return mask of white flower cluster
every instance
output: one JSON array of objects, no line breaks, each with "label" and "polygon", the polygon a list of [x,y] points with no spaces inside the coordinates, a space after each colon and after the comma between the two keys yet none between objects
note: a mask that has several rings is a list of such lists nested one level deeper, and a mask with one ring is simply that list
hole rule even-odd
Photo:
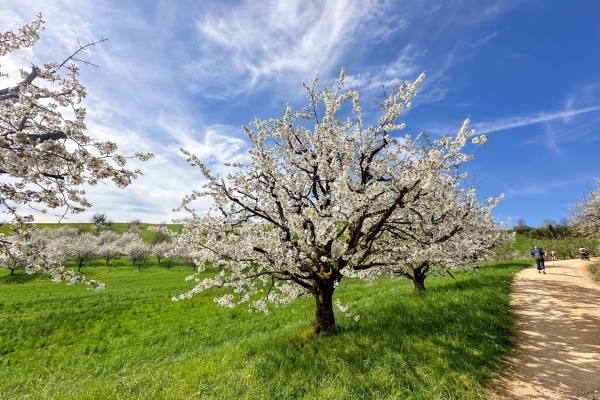
[{"label": "white flower cluster", "polygon": [[485,135],[482,135],[475,137],[472,139],[472,143],[476,144],[480,144],[484,146],[485,148],[485,144],[487,140],[487,136]]},{"label": "white flower cluster", "polygon": [[600,240],[600,179],[596,179],[596,184],[597,188],[586,195],[577,203],[570,206],[570,223],[578,232],[587,237]]},{"label": "white flower cluster", "polygon": [[344,306],[339,299],[336,299],[335,303],[334,304],[337,309],[343,313],[348,318],[352,318],[356,321],[360,321],[360,315],[349,312],[349,308],[348,306]]},{"label": "white flower cluster", "polygon": [[[383,113],[377,125],[364,127],[358,92],[354,90],[343,93],[343,70],[336,90],[316,91],[316,79],[311,87],[305,84],[309,106],[294,112],[287,105],[282,118],[254,121],[251,128],[243,127],[253,146],[249,151],[252,161],[224,179],[212,175],[200,159],[184,150],[189,162],[198,167],[208,181],[204,186],[185,197],[180,208],[192,212],[175,246],[191,252],[201,272],[207,263],[220,268],[223,273],[204,279],[195,278],[196,284],[192,290],[175,298],[182,299],[212,287],[230,288],[227,294],[217,299],[220,306],[228,307],[247,302],[256,309],[267,311],[266,304],[284,305],[303,295],[312,294],[323,307],[317,307],[316,324],[331,320],[329,312],[319,313],[332,307],[331,297],[342,276],[351,276],[372,282],[381,273],[406,269],[424,261],[450,269],[474,260],[494,243],[498,226],[490,213],[501,199],[477,203],[475,189],[465,187],[466,174],[458,172],[462,163],[473,158],[462,151],[470,135],[468,118],[454,138],[448,135],[432,143],[421,137],[392,138],[390,132],[405,128],[396,121],[404,107],[408,106],[424,75],[411,84],[402,84],[378,103]],[[197,216],[190,205],[195,199],[209,196],[215,204],[206,216]],[[349,117],[337,117],[346,101],[353,103]]]}]

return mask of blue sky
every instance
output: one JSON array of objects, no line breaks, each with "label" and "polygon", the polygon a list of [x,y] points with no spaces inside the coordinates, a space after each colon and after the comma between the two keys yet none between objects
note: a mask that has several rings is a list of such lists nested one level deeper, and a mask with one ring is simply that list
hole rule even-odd
[{"label": "blue sky", "polygon": [[[363,109],[370,109],[369,102],[381,96],[381,86],[411,80],[424,71],[428,74],[410,110],[399,119],[408,126],[402,134],[424,132],[433,137],[458,131],[464,118],[471,117],[472,126],[488,136],[487,147],[470,146],[477,158],[465,164],[465,170],[478,180],[480,198],[505,194],[505,200],[495,213],[499,219],[524,220],[530,225],[539,226],[546,217],[556,220],[569,216],[566,209],[588,191],[600,175],[600,55],[599,2],[539,0],[466,1],[352,1],[348,0],[314,1],[132,1],[0,0],[0,30],[18,27],[41,11],[48,24],[40,42],[34,49],[21,50],[2,60],[2,69],[12,71],[35,62],[61,61],[76,48],[77,40],[111,38],[88,55],[100,68],[82,68],[81,80],[87,87],[88,130],[91,137],[116,141],[122,152],[153,151],[157,157],[141,166],[145,175],[125,190],[102,184],[85,190],[95,207],[85,213],[69,217],[72,222],[87,221],[94,212],[105,212],[116,222],[137,218],[150,222],[168,221],[178,215],[171,211],[192,188],[199,188],[204,181],[198,170],[188,165],[178,148],[183,147],[204,159],[212,170],[223,173],[222,161],[245,161],[248,147],[241,126],[256,118],[280,117],[287,101],[296,109],[306,104],[301,82],[319,76],[321,84],[332,86],[342,67],[346,67],[347,85],[360,90]],[[199,203],[196,209],[201,213],[211,204]],[[38,221],[57,221],[49,213]]]}]

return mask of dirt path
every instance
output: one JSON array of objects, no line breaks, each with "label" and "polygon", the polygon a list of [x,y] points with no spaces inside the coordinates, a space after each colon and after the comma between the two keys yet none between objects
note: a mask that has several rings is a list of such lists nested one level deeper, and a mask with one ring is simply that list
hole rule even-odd
[{"label": "dirt path", "polygon": [[511,303],[517,315],[518,345],[513,358],[514,368],[510,376],[494,385],[498,394],[490,397],[497,399],[585,399],[600,400],[600,286],[593,282],[587,269],[588,262],[576,260],[546,262],[546,275],[540,274],[532,267],[518,273],[515,278]]}]

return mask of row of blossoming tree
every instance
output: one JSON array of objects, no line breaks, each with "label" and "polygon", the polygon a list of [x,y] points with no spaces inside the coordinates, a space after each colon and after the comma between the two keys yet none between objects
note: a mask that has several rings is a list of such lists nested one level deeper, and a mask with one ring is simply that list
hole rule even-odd
[{"label": "row of blossoming tree", "polygon": [[[360,278],[373,283],[379,275],[401,276],[412,280],[416,290],[424,290],[426,276],[436,270],[449,273],[453,269],[477,266],[495,246],[510,240],[492,214],[502,197],[478,201],[475,188],[466,184],[467,174],[461,170],[462,164],[473,157],[463,151],[472,132],[467,119],[456,136],[447,135],[433,142],[423,135],[402,137],[394,133],[405,128],[397,120],[424,78],[424,73],[412,83],[401,83],[377,102],[381,115],[376,125],[365,124],[357,90],[344,91],[344,73],[343,69],[336,90],[317,90],[317,81],[305,86],[309,106],[294,112],[288,104],[281,118],[254,121],[251,128],[243,127],[252,146],[250,163],[228,165],[238,171],[225,177],[214,176],[202,161],[189,152],[182,149],[192,164],[198,166],[207,181],[203,188],[186,196],[180,208],[192,213],[176,242],[176,248],[188,251],[197,263],[199,274],[208,264],[220,267],[220,273],[203,279],[195,275],[196,286],[173,300],[184,299],[211,287],[222,287],[226,292],[215,300],[225,308],[248,302],[252,309],[267,311],[268,303],[287,304],[302,296],[313,296],[316,302],[314,330],[317,334],[334,329],[333,294],[342,277]],[[109,156],[121,167],[126,158],[114,154],[116,144],[94,142],[82,133],[84,111],[74,103],[86,93],[76,78],[77,65],[62,63],[33,69],[30,74],[23,72],[21,84],[7,89],[3,103],[3,150],[7,158],[0,168],[2,173],[18,180],[15,185],[3,184],[1,195],[8,212],[20,218],[9,201],[19,204],[43,203],[50,207],[66,206],[77,212],[89,205],[75,187],[110,177],[121,186],[128,185],[137,173],[112,167],[104,160]],[[67,121],[38,102],[42,97],[74,107],[76,121]],[[200,197],[210,197],[214,205],[208,215],[196,215],[192,203]],[[42,22],[41,18],[20,32],[33,45]],[[31,84],[36,76],[59,84],[61,88],[54,92]],[[53,190],[32,192],[23,189],[30,183],[49,185]],[[64,66],[71,72],[66,79],[55,74]],[[70,153],[65,143],[73,140],[77,151]],[[472,138],[475,144],[485,144],[485,135]],[[87,149],[91,143],[100,156],[92,156]],[[15,250],[6,244],[5,255]],[[138,154],[138,158],[147,159],[149,155]],[[69,168],[72,163],[77,167],[73,173]]]},{"label": "row of blossoming tree", "polygon": [[[167,241],[163,241],[152,244],[145,243],[140,232],[135,230],[121,234],[108,230],[95,235],[89,232],[80,232],[75,228],[67,226],[58,228],[30,229],[25,233],[18,234],[8,238],[13,244],[12,257],[3,258],[0,262],[0,268],[9,269],[12,276],[16,270],[25,270],[30,273],[41,267],[43,269],[60,267],[65,260],[72,260],[77,266],[77,273],[91,260],[97,258],[102,258],[110,269],[110,261],[118,257],[125,257],[140,270],[149,257],[153,257],[169,269],[174,261],[195,267],[191,256],[182,248],[175,249],[174,245]],[[85,277],[69,272],[69,282],[73,284],[85,281]]]}]

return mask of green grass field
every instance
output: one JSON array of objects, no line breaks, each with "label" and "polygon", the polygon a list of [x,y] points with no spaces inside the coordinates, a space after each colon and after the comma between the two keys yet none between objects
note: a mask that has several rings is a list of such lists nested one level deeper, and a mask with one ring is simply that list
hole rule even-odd
[{"label": "green grass field", "polygon": [[345,279],[334,295],[362,317],[358,322],[337,314],[341,334],[335,335],[311,336],[314,299],[302,299],[283,309],[273,309],[270,315],[249,313],[245,307],[222,310],[212,301],[217,289],[174,304],[170,298],[192,287],[184,278],[192,272],[191,267],[175,266],[168,270],[153,263],[139,272],[125,260],[115,260],[110,272],[99,259],[81,269],[87,278],[105,281],[108,288],[102,292],[87,291],[85,287],[51,283],[45,275],[28,276],[19,270],[12,278],[7,270],[0,270],[0,399],[356,399],[484,399],[486,382],[506,370],[504,358],[512,346],[512,318],[509,309],[509,286],[514,274],[529,263],[501,263],[485,266],[477,273],[456,273],[456,278],[428,278],[428,292],[415,296],[411,282],[383,280],[370,287],[363,282]]}]

